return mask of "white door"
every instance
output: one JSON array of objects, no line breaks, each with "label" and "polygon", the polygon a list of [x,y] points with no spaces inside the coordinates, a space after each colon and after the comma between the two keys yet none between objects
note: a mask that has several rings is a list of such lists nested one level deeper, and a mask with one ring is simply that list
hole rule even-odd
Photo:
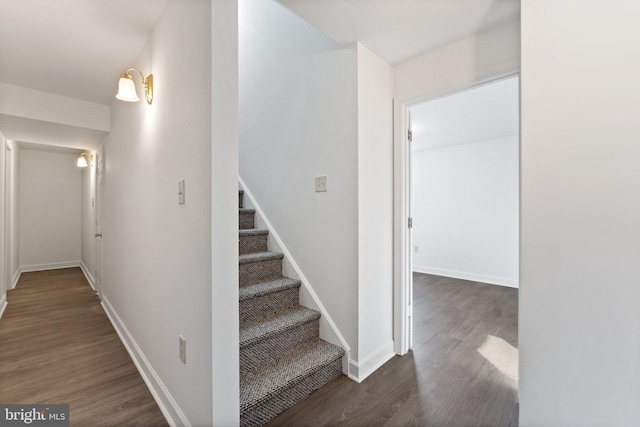
[{"label": "white door", "polygon": [[103,231],[102,227],[103,211],[103,173],[104,159],[102,146],[101,146],[96,155],[96,226],[95,230],[96,250],[96,289],[100,298],[103,299],[103,285],[104,281],[103,270]]}]

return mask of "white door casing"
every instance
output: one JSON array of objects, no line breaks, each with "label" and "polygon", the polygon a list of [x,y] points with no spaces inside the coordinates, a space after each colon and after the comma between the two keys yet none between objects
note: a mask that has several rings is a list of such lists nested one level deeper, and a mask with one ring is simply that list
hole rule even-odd
[{"label": "white door casing", "polygon": [[96,214],[95,218],[96,224],[95,230],[96,252],[96,290],[100,298],[103,299],[103,289],[104,285],[103,268],[103,229],[102,225],[103,221],[103,203],[104,197],[103,184],[103,174],[104,160],[103,149],[101,145],[96,154],[96,158],[95,162],[96,166]]},{"label": "white door casing", "polygon": [[412,298],[411,235],[411,231],[409,227],[410,209],[410,153],[408,140],[410,125],[410,118],[405,104],[394,101],[394,349],[397,355],[405,355],[412,346]]}]

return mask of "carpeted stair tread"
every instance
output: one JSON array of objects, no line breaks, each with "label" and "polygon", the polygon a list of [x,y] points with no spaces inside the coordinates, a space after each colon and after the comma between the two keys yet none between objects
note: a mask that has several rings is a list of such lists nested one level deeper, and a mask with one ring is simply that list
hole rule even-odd
[{"label": "carpeted stair tread", "polygon": [[281,253],[273,252],[266,251],[268,252],[259,252],[255,253],[243,254],[239,256],[239,264],[245,264],[257,262],[267,261],[272,260],[281,259],[285,256]]},{"label": "carpeted stair tread", "polygon": [[343,349],[320,339],[316,339],[298,346],[281,357],[262,366],[261,370],[241,373],[240,384],[240,391],[241,413],[248,410],[262,401],[270,398],[285,389],[302,380],[311,373],[318,370],[342,357],[344,353]]},{"label": "carpeted stair tread", "polygon": [[254,229],[240,229],[238,233],[242,236],[265,235],[266,235],[270,234],[268,230],[262,229],[252,228]]},{"label": "carpeted stair tread", "polygon": [[239,213],[242,214],[255,214],[255,209],[249,208],[239,208]]},{"label": "carpeted stair tread", "polygon": [[239,301],[242,301],[289,289],[290,289],[302,286],[300,280],[288,278],[289,277],[282,277],[276,280],[254,284],[239,289]]},{"label": "carpeted stair tread", "polygon": [[269,318],[249,322],[240,329],[240,349],[248,346],[254,343],[268,338],[280,333],[294,328],[300,325],[316,320],[320,318],[320,312],[299,306],[296,308],[282,311]]}]

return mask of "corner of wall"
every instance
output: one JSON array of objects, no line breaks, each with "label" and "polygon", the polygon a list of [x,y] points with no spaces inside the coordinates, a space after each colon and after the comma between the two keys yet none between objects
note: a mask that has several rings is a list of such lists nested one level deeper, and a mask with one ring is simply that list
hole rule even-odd
[{"label": "corner of wall", "polygon": [[13,289],[15,288],[20,278],[22,272],[19,266],[14,273],[12,277],[10,285],[11,285],[8,289],[8,290]]},{"label": "corner of wall", "polygon": [[83,261],[80,261],[80,267],[82,271],[90,285],[93,290],[97,292],[95,279]]},{"label": "corner of wall", "polygon": [[350,379],[360,383],[373,373],[379,368],[396,355],[393,341],[390,341],[372,352],[363,359],[357,361],[353,360],[349,360],[349,371],[348,375]]}]

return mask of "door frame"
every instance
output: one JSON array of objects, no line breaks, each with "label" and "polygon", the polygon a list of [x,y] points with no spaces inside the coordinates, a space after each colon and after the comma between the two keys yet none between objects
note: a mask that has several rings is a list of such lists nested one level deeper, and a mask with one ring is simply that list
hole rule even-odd
[{"label": "door frame", "polygon": [[95,239],[95,276],[96,291],[100,299],[104,301],[104,263],[103,261],[104,243],[102,235],[103,231],[104,215],[104,143],[101,143],[95,153],[95,189],[94,193],[95,207],[95,217],[94,221]]},{"label": "door frame", "polygon": [[393,99],[394,127],[393,141],[394,163],[394,219],[393,229],[394,241],[393,256],[394,272],[393,277],[394,313],[393,317],[394,345],[394,352],[399,355],[404,355],[412,348],[413,340],[413,312],[411,230],[408,225],[411,209],[410,201],[411,181],[410,175],[411,159],[411,151],[407,136],[409,128],[409,108],[418,104],[454,94],[501,80],[517,76],[521,87],[521,74],[519,69],[506,71],[481,78],[425,93],[408,99]]}]

